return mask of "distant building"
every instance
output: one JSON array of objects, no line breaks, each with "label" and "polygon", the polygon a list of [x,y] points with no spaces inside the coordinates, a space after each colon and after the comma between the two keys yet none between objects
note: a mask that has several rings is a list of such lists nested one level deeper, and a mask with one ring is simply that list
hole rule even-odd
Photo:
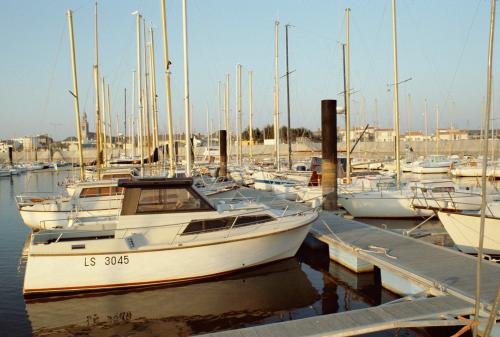
[{"label": "distant building", "polygon": [[21,149],[22,145],[22,144],[16,141],[12,140],[3,140],[5,141],[0,141],[0,152],[8,152],[8,148],[11,147],[12,147],[14,151],[17,151]]},{"label": "distant building", "polygon": [[13,142],[17,142],[22,145],[23,149],[26,150],[43,149],[47,149],[52,142],[53,144],[53,139],[46,134],[41,135],[33,136],[28,136],[17,138],[12,139]]},{"label": "distant building", "polygon": [[[440,141],[441,140],[465,140],[469,139],[469,132],[466,130],[451,128],[441,128],[443,129],[438,129],[438,133]],[[436,132],[434,135],[434,139],[436,139]]]},{"label": "distant building", "polygon": [[426,138],[422,131],[407,131],[404,137],[405,140],[408,141],[424,141]]},{"label": "distant building", "polygon": [[374,130],[374,138],[376,142],[384,142],[393,141],[395,136],[395,131],[391,128],[378,128]]}]

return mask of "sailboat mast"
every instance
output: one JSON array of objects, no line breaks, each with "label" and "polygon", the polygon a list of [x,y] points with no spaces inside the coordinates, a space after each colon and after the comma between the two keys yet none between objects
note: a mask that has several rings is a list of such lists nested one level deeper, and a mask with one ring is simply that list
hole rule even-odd
[{"label": "sailboat mast", "polygon": [[148,63],[149,61],[147,55],[149,48],[146,41],[146,28],[145,19],[143,16],[143,44],[144,60],[143,64],[144,66],[144,77],[145,75],[144,88],[145,111],[146,117],[146,126],[145,131],[146,135],[147,149],[148,153],[147,156],[148,164],[151,164],[151,145],[150,114],[149,93],[148,76],[149,78]]},{"label": "sailboat mast", "polygon": [[393,56],[394,78],[394,99],[395,123],[394,127],[396,139],[395,138],[396,162],[397,185],[399,188],[401,176],[400,165],[400,130],[399,126],[400,122],[399,117],[399,94],[398,89],[399,85],[398,80],[398,73],[397,50],[397,43],[396,20],[396,0],[392,0],[392,15],[393,49]]},{"label": "sailboat mast", "polygon": [[230,157],[231,149],[231,136],[229,128],[229,74],[226,74],[225,85],[224,106],[224,129],[226,130],[228,137],[229,141],[228,143],[229,147],[228,151]]},{"label": "sailboat mast", "polygon": [[439,107],[440,106],[436,105],[436,140],[435,147],[436,155],[439,154],[439,143],[440,139],[439,126]]},{"label": "sailboat mast", "polygon": [[350,181],[351,173],[350,138],[350,110],[351,106],[350,71],[350,8],[346,8],[345,11],[346,28],[345,63],[346,70],[345,79],[345,86],[344,90],[345,92],[345,119],[346,127],[345,131],[346,139],[346,175],[347,181]]},{"label": "sailboat mast", "polygon": [[275,159],[277,170],[279,171],[281,170],[280,163],[280,151],[279,144],[280,146],[279,127],[279,72],[278,49],[278,39],[279,21],[275,21],[275,72],[274,95],[274,127],[275,149],[276,159]]},{"label": "sailboat mast", "polygon": [[113,155],[113,151],[112,132],[112,116],[110,110],[110,90],[109,83],[107,83],[107,108],[108,120],[109,124],[108,125],[109,145],[109,159],[111,159]]},{"label": "sailboat mast", "polygon": [[137,11],[136,16],[136,27],[137,49],[137,81],[138,83],[137,88],[137,92],[139,96],[139,109],[138,113],[139,117],[139,140],[140,154],[141,172],[141,176],[145,175],[144,174],[144,157],[143,134],[143,109],[144,111],[143,102],[142,86],[141,61],[141,16]]},{"label": "sailboat mast", "polygon": [[174,145],[172,114],[171,92],[170,83],[170,63],[168,55],[168,47],[167,32],[166,15],[165,0],[161,0],[162,14],[163,47],[164,45],[163,52],[164,63],[165,81],[167,118],[168,126],[168,141],[169,163],[169,175],[170,177],[174,176],[175,172]]},{"label": "sailboat mast", "polygon": [[135,80],[135,70],[133,70],[132,73],[132,101],[131,118],[131,122],[130,124],[131,128],[130,132],[131,138],[131,142],[132,158],[136,156],[135,147],[136,142],[135,127],[136,103],[136,99]]},{"label": "sailboat mast", "polygon": [[185,120],[185,141],[186,163],[186,176],[190,177],[191,175],[192,162],[191,153],[191,136],[190,131],[191,127],[190,112],[189,82],[188,55],[188,43],[187,20],[187,9],[186,0],[182,0],[183,29],[183,47],[184,55],[183,59],[184,67],[184,98]]},{"label": "sailboat mast", "polygon": [[428,153],[428,104],[427,99],[425,99],[424,104],[424,120],[425,138],[425,154],[427,157]]},{"label": "sailboat mast", "polygon": [[153,115],[153,148],[155,149],[159,147],[158,126],[157,102],[156,87],[155,64],[154,51],[154,40],[153,29],[154,28],[150,27],[150,68],[151,90],[152,109]]},{"label": "sailboat mast", "polygon": [[253,159],[253,82],[253,71],[250,70],[248,73],[249,83],[249,151],[250,161],[254,160]]},{"label": "sailboat mast", "polygon": [[102,106],[102,131],[103,137],[102,135],[103,143],[103,155],[104,163],[103,163],[105,166],[108,158],[107,151],[108,147],[107,128],[107,115],[106,111],[107,107],[107,98],[105,90],[105,79],[103,76],[101,79],[101,84]]},{"label": "sailboat mast", "polygon": [[99,62],[98,53],[98,5],[96,1],[95,6],[95,53],[94,76],[95,95],[96,113],[96,140],[97,156],[96,163],[98,174],[99,179],[100,177],[100,170],[102,166],[103,158],[102,149],[101,126],[100,106],[99,91],[99,73],[98,66]]},{"label": "sailboat mast", "polygon": [[84,165],[83,161],[82,138],[80,120],[79,98],[78,87],[77,75],[76,66],[76,59],[73,28],[72,10],[67,11],[68,20],[70,43],[71,61],[72,67],[73,89],[74,103],[76,118],[77,133],[78,145],[79,156],[80,176],[80,180],[84,180]]},{"label": "sailboat mast", "polygon": [[[486,137],[485,141],[483,143],[483,158],[481,184],[481,201],[480,224],[479,238],[477,259],[476,272],[476,298],[474,312],[474,318],[478,320],[479,316],[481,297],[481,266],[483,258],[484,235],[485,229],[486,192],[486,184],[488,146],[487,135],[489,128],[491,114],[492,100],[492,79],[493,57],[494,30],[495,22],[495,0],[491,0],[490,32],[489,33],[488,64],[487,71],[487,87],[486,110],[484,116],[484,122]],[[485,335],[488,336],[491,328],[491,322],[489,322],[485,330]],[[473,331],[475,336],[477,336],[477,326]]]},{"label": "sailboat mast", "polygon": [[223,104],[221,102],[221,81],[218,81],[217,98],[218,96],[218,119],[219,131],[222,127],[221,122],[221,111],[224,109],[222,108]]},{"label": "sailboat mast", "polygon": [[289,69],[288,38],[288,33],[290,24],[285,24],[285,40],[286,62],[286,84],[287,106],[287,133],[288,155],[288,167],[290,171],[292,168],[292,149],[290,129],[290,103],[289,80],[289,76],[290,74]]},{"label": "sailboat mast", "polygon": [[242,107],[241,100],[242,102],[241,83],[241,68],[242,68],[241,64],[237,64],[236,71],[237,80],[236,78],[237,87],[236,85],[237,93],[237,138],[238,155],[237,157],[239,167],[242,165],[242,141],[241,137],[242,127]]},{"label": "sailboat mast", "polygon": [[124,89],[124,129],[123,142],[125,158],[127,155],[127,91],[125,87]]}]

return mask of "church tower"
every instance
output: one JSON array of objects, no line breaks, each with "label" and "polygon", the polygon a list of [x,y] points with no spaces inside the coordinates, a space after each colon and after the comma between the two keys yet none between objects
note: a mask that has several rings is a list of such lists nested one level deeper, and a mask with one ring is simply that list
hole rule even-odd
[{"label": "church tower", "polygon": [[89,140],[88,135],[89,137],[89,125],[86,112],[84,112],[82,120],[81,128],[82,136],[83,139],[82,140],[83,142],[87,142]]}]

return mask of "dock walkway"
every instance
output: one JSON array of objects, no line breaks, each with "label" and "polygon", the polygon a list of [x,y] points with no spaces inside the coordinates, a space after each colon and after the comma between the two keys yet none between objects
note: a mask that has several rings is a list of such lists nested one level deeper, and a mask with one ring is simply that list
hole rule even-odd
[{"label": "dock walkway", "polygon": [[230,336],[247,337],[267,337],[324,336],[335,337],[356,335],[397,328],[425,326],[461,325],[465,323],[454,320],[449,321],[442,318],[450,315],[457,316],[471,313],[473,309],[470,304],[452,296],[441,296],[406,302],[405,301],[363,309],[306,318],[246,328],[219,332],[201,335],[205,337],[226,337]]},{"label": "dock walkway", "polygon": [[[332,249],[337,252],[358,258],[366,263],[376,266],[383,272],[387,272],[402,280],[418,285],[417,289],[422,289],[423,297],[410,300],[402,300],[369,308],[319,316],[235,330],[212,333],[203,336],[219,337],[234,336],[249,337],[272,336],[350,336],[396,328],[456,325],[465,325],[464,321],[455,319],[459,316],[473,314],[475,287],[476,258],[448,248],[439,246],[356,221],[345,219],[331,212],[321,212],[317,220],[312,224],[311,234],[329,245],[331,254]],[[500,265],[485,260],[482,267],[481,304],[484,309],[491,308],[500,279]],[[432,294],[436,297],[425,297],[425,294]]]},{"label": "dock walkway", "polygon": [[[313,224],[311,232],[315,237],[324,242],[339,245],[351,250],[362,259],[374,265],[391,271],[415,282],[454,296],[471,303],[475,302],[476,274],[476,258],[448,248],[439,246],[356,221],[346,219],[338,216],[331,212],[322,212],[317,221]],[[497,288],[500,284],[500,265],[489,261],[484,261],[482,266],[481,279],[481,304],[489,306],[493,303]],[[385,249],[388,255],[374,252],[370,247],[376,246]]]}]

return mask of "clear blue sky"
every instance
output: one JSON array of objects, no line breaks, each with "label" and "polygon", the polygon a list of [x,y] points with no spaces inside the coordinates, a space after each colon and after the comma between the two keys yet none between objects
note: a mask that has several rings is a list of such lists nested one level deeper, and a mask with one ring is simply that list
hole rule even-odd
[{"label": "clear blue sky", "polygon": [[[272,122],[273,86],[274,19],[280,20],[280,72],[284,74],[284,23],[294,24],[290,32],[290,68],[296,70],[291,76],[292,125],[317,129],[320,123],[320,100],[327,98],[338,98],[341,105],[342,77],[341,42],[345,41],[344,8],[351,7],[351,87],[359,92],[353,95],[352,120],[354,124],[374,123],[377,119],[381,126],[390,127],[393,120],[392,92],[388,92],[387,84],[393,82],[392,57],[391,0],[327,1],[299,0],[255,0],[251,1],[217,0],[188,0],[190,76],[194,131],[205,132],[207,105],[215,128],[218,128],[217,85],[227,73],[231,74],[231,109],[234,115],[235,91],[235,64],[243,64],[243,117],[246,124],[248,114],[247,71],[252,68],[254,75],[254,125],[261,126]],[[81,108],[88,113],[92,131],[94,127],[94,104],[92,74],[93,54],[93,1],[45,1],[3,0],[0,15],[1,38],[0,138],[48,132],[58,138],[75,135],[75,118],[72,98],[68,92],[72,87],[66,10],[73,8]],[[412,81],[400,85],[401,130],[406,131],[408,123],[408,94],[411,94],[411,129],[422,129],[424,98],[429,102],[429,124],[432,131],[435,126],[435,106],[440,105],[440,127],[449,126],[479,128],[481,116],[481,101],[486,92],[486,69],[490,0],[397,0],[397,13],[400,81],[412,76]],[[100,70],[110,83],[112,113],[123,118],[123,90],[131,88],[131,72],[136,66],[135,17],[130,14],[138,9],[155,30],[156,60],[159,102],[160,130],[166,129],[161,31],[160,0],[100,0]],[[182,25],[181,0],[167,0],[167,15],[172,66],[172,89],[175,125],[178,130],[184,125],[183,112]],[[285,123],[285,81],[281,80],[281,112]],[[500,71],[495,63],[494,75]]]}]

